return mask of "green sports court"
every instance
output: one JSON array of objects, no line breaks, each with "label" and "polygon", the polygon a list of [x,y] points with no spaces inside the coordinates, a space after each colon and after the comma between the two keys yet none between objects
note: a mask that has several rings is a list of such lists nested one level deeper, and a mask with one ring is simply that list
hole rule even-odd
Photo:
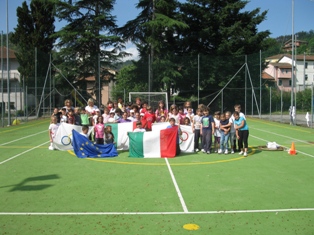
[{"label": "green sports court", "polygon": [[[79,159],[70,151],[49,151],[48,133],[49,119],[34,120],[14,126],[0,129],[0,234],[181,234],[314,234],[314,150],[313,129],[299,126],[293,126],[249,117],[247,121],[250,129],[249,146],[249,154],[246,158],[237,154],[220,155],[213,153],[209,155],[201,153],[185,154],[169,159],[160,158],[156,159],[132,158],[128,157],[128,151],[119,151],[119,157],[95,159]],[[262,150],[258,147],[266,144],[273,141],[288,150],[294,142],[297,155],[291,155],[286,151],[274,151]]]}]

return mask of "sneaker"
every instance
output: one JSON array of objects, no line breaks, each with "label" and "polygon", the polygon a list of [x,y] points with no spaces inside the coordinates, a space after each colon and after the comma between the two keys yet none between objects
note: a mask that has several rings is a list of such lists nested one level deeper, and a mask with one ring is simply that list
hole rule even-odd
[{"label": "sneaker", "polygon": [[218,154],[221,154],[222,152],[222,150],[220,148],[218,151]]},{"label": "sneaker", "polygon": [[196,147],[195,152],[198,152],[200,150],[197,148]]},{"label": "sneaker", "polygon": [[228,154],[228,150],[226,149],[224,153],[224,154]]},{"label": "sneaker", "polygon": [[242,155],[243,153],[243,151],[239,152],[239,155]]},{"label": "sneaker", "polygon": [[207,151],[207,154],[210,154],[210,151]]},{"label": "sneaker", "polygon": [[234,154],[234,150],[231,150],[231,154]]},{"label": "sneaker", "polygon": [[204,149],[200,150],[204,153],[206,153],[206,151]]},{"label": "sneaker", "polygon": [[247,156],[247,152],[244,152],[244,155],[242,156],[246,157]]}]

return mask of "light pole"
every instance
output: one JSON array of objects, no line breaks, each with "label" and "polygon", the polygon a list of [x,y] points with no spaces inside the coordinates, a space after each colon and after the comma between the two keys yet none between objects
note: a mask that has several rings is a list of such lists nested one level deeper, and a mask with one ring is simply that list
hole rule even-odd
[{"label": "light pole", "polygon": [[[293,109],[294,103],[294,0],[292,0],[292,49],[291,47],[292,51],[292,68],[291,72],[292,70],[291,77],[291,109]],[[294,123],[293,124],[294,126]]]},{"label": "light pole", "polygon": [[9,27],[8,6],[8,0],[6,1],[6,5],[7,9],[6,8],[7,13],[6,26],[7,33],[6,37],[7,53],[7,58],[6,56],[7,62],[7,93],[8,99],[7,97],[8,103],[8,121],[7,125],[10,126],[11,122],[11,116],[10,111],[11,113],[10,102],[10,82],[9,65],[9,39],[8,41],[9,35]]}]

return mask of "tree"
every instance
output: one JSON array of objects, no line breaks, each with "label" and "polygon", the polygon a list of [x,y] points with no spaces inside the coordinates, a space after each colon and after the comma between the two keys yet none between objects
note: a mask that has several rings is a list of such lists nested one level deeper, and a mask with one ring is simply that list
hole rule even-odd
[{"label": "tree", "polygon": [[[118,32],[126,39],[131,41],[136,44],[140,55],[140,60],[147,61],[149,57],[150,62],[149,66],[150,70],[147,70],[150,76],[149,81],[150,86],[148,88],[149,91],[160,91],[165,89],[169,91],[170,84],[182,75],[178,72],[178,65],[173,58],[176,49],[178,37],[176,32],[180,29],[182,30],[188,27],[187,25],[178,20],[178,2],[175,0],[142,0],[137,4],[137,8],[141,8],[142,10],[136,19],[127,22],[125,26],[121,27]],[[137,63],[138,66],[146,63]],[[136,68],[142,70],[144,68],[138,67]]]},{"label": "tree", "polygon": [[57,46],[58,50],[58,55],[59,67],[66,76],[69,81],[74,82],[76,86],[85,91],[85,86],[84,78],[94,76],[96,81],[94,88],[97,100],[101,105],[101,93],[98,89],[100,80],[108,73],[108,69],[111,68],[112,64],[128,54],[122,51],[124,45],[122,39],[113,32],[116,30],[115,17],[110,13],[113,9],[114,0],[80,0],[73,1],[73,5],[66,2],[59,2],[57,9],[57,16],[68,23],[54,35],[58,40]]},{"label": "tree", "polygon": [[36,47],[38,52],[37,69],[38,81],[36,85],[39,87],[43,86],[49,63],[49,54],[52,51],[54,40],[51,36],[54,32],[54,0],[32,0],[29,8],[25,0],[20,8],[19,6],[17,9],[18,24],[11,38],[12,43],[17,46],[16,56],[20,66],[18,69],[21,75],[25,80],[25,85],[32,87],[35,86],[35,49]]},{"label": "tree", "polygon": [[[258,57],[259,50],[267,49],[267,44],[262,43],[270,35],[269,31],[258,32],[257,27],[265,18],[267,13],[265,10],[262,14],[258,8],[251,11],[243,11],[247,1],[237,0],[189,0],[184,3],[180,4],[180,15],[182,20],[190,27],[186,30],[181,30],[178,32],[180,40],[178,55],[200,57],[201,68],[200,73],[200,85],[203,95],[208,95],[208,93],[213,93],[222,88],[235,74],[245,62],[245,55],[250,55],[256,53],[254,60]],[[195,84],[195,77],[188,76],[197,70],[197,67],[191,67],[191,63],[186,59],[182,64],[182,68],[187,72],[182,79],[186,82],[184,89],[188,89],[188,84]],[[244,83],[244,73],[240,72],[228,86],[232,88],[243,87]],[[252,75],[255,74],[252,78],[259,78],[259,69],[255,71],[251,70]],[[237,97],[232,94],[230,97]]]}]

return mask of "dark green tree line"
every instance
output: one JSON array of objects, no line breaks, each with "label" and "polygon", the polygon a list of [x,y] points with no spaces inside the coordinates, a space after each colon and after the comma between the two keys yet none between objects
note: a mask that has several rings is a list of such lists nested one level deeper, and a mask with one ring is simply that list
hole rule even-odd
[{"label": "dark green tree line", "polygon": [[[34,87],[36,85],[42,88],[46,76],[49,64],[49,55],[53,49],[54,40],[51,36],[54,32],[55,28],[54,23],[54,1],[50,0],[32,0],[29,7],[25,0],[22,5],[23,6],[17,8],[18,24],[11,38],[11,42],[15,45],[17,59],[20,65],[18,69],[21,75],[25,80],[25,84],[30,87]],[[35,69],[35,48],[37,48],[37,71]],[[35,84],[35,74],[36,72],[38,77],[37,84]]]}]

